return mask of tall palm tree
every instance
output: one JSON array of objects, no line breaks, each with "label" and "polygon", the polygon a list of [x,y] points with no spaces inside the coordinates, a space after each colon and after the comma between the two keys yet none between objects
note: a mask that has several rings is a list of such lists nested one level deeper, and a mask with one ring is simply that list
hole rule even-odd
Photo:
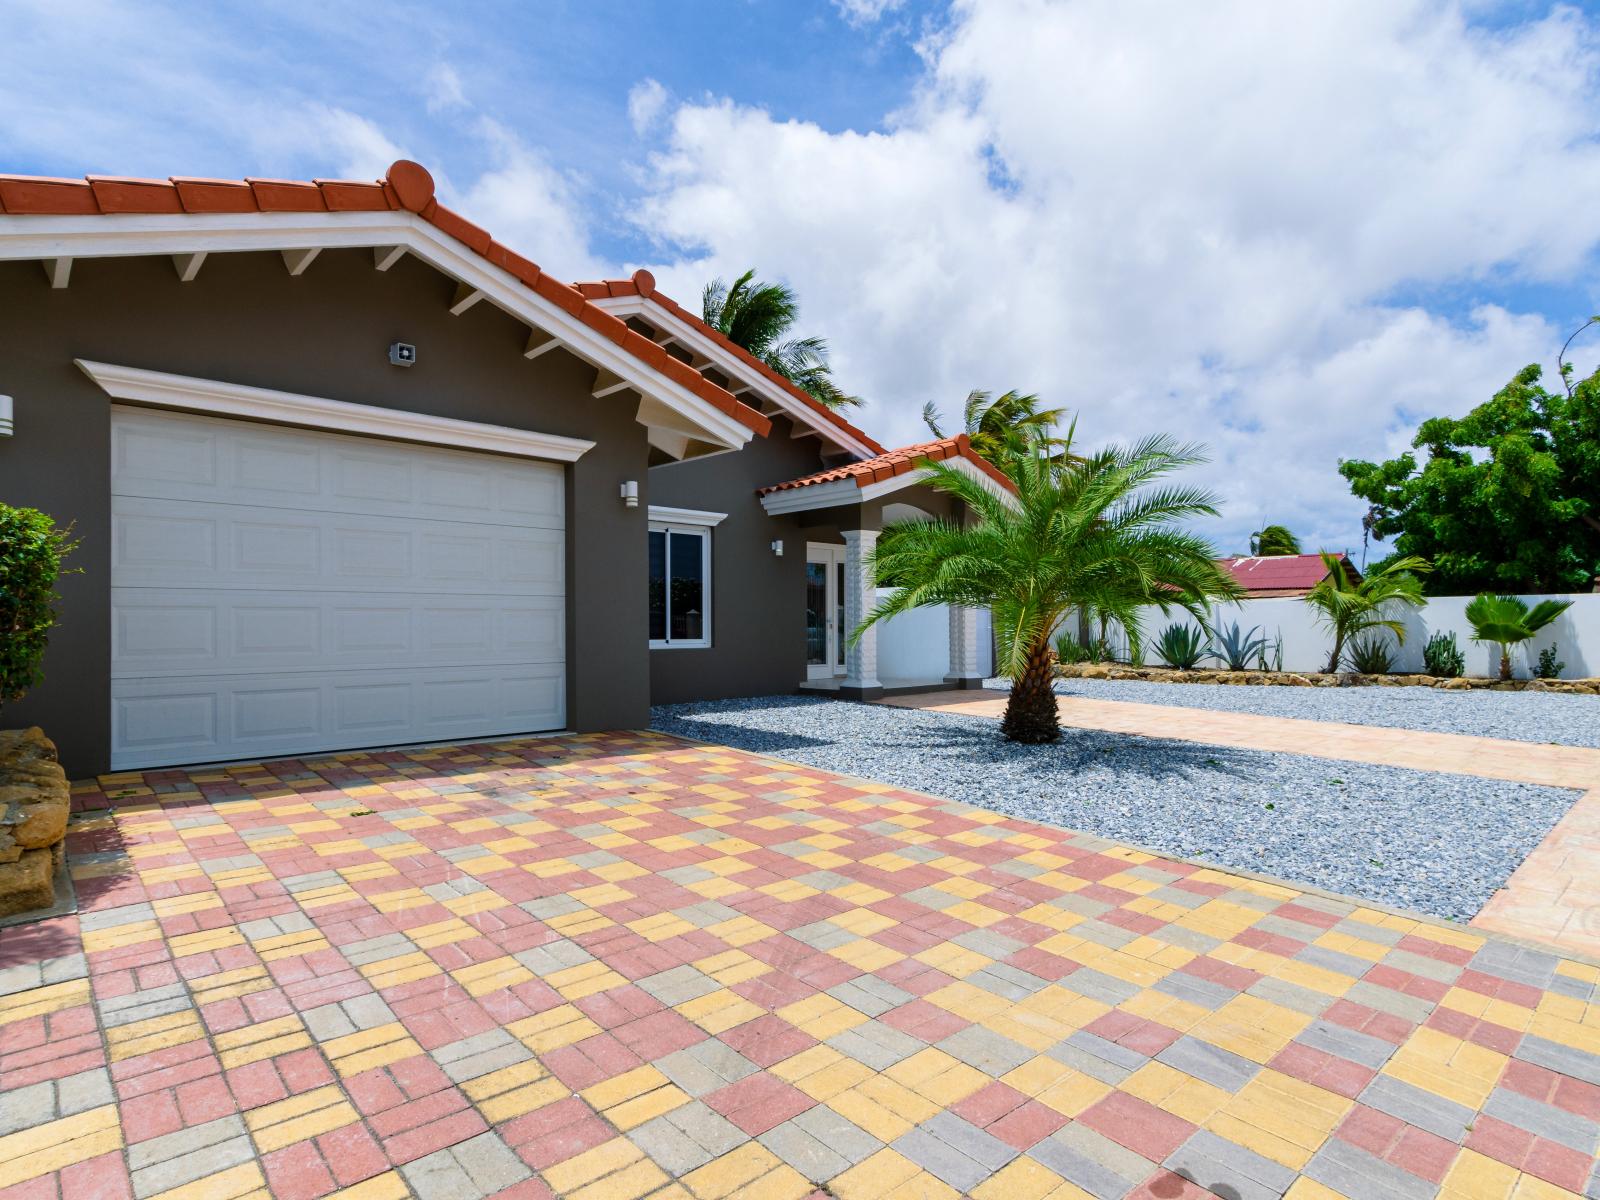
[{"label": "tall palm tree", "polygon": [[[1006,458],[1029,452],[1060,453],[1070,441],[1071,431],[1063,438],[1053,432],[1066,409],[1041,409],[1042,401],[1038,396],[1013,389],[996,398],[987,390],[973,390],[966,396],[962,412],[962,431],[968,434],[973,450],[997,466]],[[931,400],[922,409],[923,420],[936,438],[947,438],[937,406]]]},{"label": "tall palm tree", "polygon": [[1296,536],[1283,524],[1269,524],[1251,535],[1251,554],[1255,556],[1275,556],[1298,555],[1302,553],[1300,544]]},{"label": "tall palm tree", "polygon": [[1466,606],[1465,615],[1472,626],[1474,641],[1494,643],[1500,648],[1499,676],[1503,680],[1512,679],[1511,646],[1529,640],[1573,605],[1572,601],[1543,600],[1531,607],[1517,596],[1498,596],[1483,592]]},{"label": "tall palm tree", "polygon": [[919,606],[950,605],[991,609],[999,641],[998,669],[1013,681],[1001,729],[1007,739],[1028,743],[1055,742],[1061,732],[1053,689],[1054,667],[1051,639],[1072,608],[1085,607],[1115,618],[1136,645],[1142,628],[1139,610],[1152,604],[1165,612],[1175,605],[1199,615],[1212,599],[1238,596],[1238,586],[1215,564],[1212,546],[1177,525],[1200,515],[1216,515],[1214,496],[1204,490],[1158,483],[1169,473],[1205,461],[1201,450],[1157,435],[1125,448],[1112,447],[1084,458],[1025,453],[1006,459],[1002,467],[1015,492],[1002,494],[944,463],[927,463],[929,485],[961,500],[979,519],[969,526],[948,520],[891,524],[872,558],[877,578],[893,578],[901,589],[877,605],[853,636],[873,624]]},{"label": "tall palm tree", "polygon": [[789,335],[799,316],[799,302],[793,290],[784,284],[758,282],[753,268],[742,275],[730,286],[718,277],[706,285],[702,297],[702,318],[706,323],[830,409],[861,405],[862,398],[844,393],[833,380],[826,341],[819,337],[794,338]]},{"label": "tall palm tree", "polygon": [[1336,673],[1350,641],[1368,630],[1382,628],[1391,630],[1400,644],[1405,641],[1404,625],[1391,614],[1399,607],[1422,607],[1425,603],[1419,574],[1433,569],[1428,561],[1418,556],[1405,556],[1391,561],[1364,577],[1357,577],[1343,559],[1324,551],[1320,554],[1327,573],[1304,597],[1305,602],[1316,610],[1318,621],[1329,628],[1334,640],[1326,672]]}]

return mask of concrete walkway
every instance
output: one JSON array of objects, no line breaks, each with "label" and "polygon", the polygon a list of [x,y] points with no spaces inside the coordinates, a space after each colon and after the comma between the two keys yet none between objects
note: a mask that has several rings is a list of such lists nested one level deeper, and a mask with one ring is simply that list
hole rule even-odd
[{"label": "concrete walkway", "polygon": [[1076,1200],[1100,1198],[1352,1200],[1589,1197],[1600,1184],[1600,967],[1474,930],[1401,916],[873,782],[653,733],[596,735],[107,777],[76,786],[71,853],[82,913],[0,932],[0,1200],[317,1200],[551,1200],[827,1200]]},{"label": "concrete walkway", "polygon": [[[1600,749],[1168,706],[1063,696],[1057,702],[1063,724],[1102,731],[1499,779],[1582,790],[1585,794],[1475,918],[1473,925],[1549,942],[1600,958]],[[999,719],[1006,703],[1005,694],[949,691],[887,699],[882,703]]]}]

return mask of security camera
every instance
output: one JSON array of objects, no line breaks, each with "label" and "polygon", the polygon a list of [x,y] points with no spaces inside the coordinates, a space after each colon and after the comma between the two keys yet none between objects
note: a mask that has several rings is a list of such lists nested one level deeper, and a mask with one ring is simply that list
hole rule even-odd
[{"label": "security camera", "polygon": [[414,345],[402,342],[394,342],[389,348],[389,360],[394,366],[409,367],[415,365],[417,358],[417,351]]}]

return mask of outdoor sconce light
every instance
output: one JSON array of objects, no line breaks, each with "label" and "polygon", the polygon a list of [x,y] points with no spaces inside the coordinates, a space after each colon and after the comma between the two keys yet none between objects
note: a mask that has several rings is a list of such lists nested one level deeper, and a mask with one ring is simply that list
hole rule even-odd
[{"label": "outdoor sconce light", "polygon": [[620,491],[621,498],[627,508],[637,508],[639,502],[638,483],[634,481],[626,481],[621,484]]},{"label": "outdoor sconce light", "polygon": [[784,544],[782,540],[775,540],[771,542],[771,549],[775,556],[782,557],[784,549]]},{"label": "outdoor sconce light", "polygon": [[0,395],[0,436],[8,437],[14,434],[14,413],[12,396]]}]

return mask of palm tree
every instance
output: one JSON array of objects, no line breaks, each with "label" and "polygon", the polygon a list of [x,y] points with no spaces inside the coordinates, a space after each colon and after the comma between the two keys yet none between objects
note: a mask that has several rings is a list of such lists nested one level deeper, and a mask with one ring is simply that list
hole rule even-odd
[{"label": "palm tree", "polygon": [[1467,605],[1465,614],[1473,629],[1473,641],[1497,644],[1501,652],[1499,675],[1502,680],[1512,679],[1510,646],[1529,640],[1573,605],[1571,601],[1542,600],[1531,608],[1521,598],[1482,593]]},{"label": "palm tree", "polygon": [[1297,537],[1283,524],[1270,524],[1251,535],[1250,547],[1252,556],[1278,556],[1297,555],[1302,552]]},{"label": "palm tree", "polygon": [[1417,555],[1395,559],[1363,578],[1355,576],[1345,560],[1325,551],[1320,554],[1328,574],[1305,595],[1305,602],[1317,610],[1317,619],[1331,630],[1334,639],[1327,672],[1336,673],[1349,641],[1369,630],[1381,628],[1392,630],[1400,644],[1404,643],[1405,629],[1401,622],[1388,614],[1397,606],[1421,607],[1425,604],[1421,582],[1417,575],[1432,570],[1431,563]]},{"label": "palm tree", "polygon": [[792,289],[781,283],[756,282],[754,268],[740,276],[731,287],[718,277],[706,285],[702,297],[702,315],[704,322],[830,409],[861,405],[861,398],[841,391],[832,378],[826,341],[819,337],[795,338],[788,336],[799,316],[799,302]]},{"label": "palm tree", "polygon": [[[996,398],[986,390],[972,390],[966,397],[962,411],[963,431],[968,435],[974,451],[992,463],[1001,464],[1005,458],[1031,452],[1061,453],[1070,442],[1071,431],[1063,438],[1052,433],[1066,409],[1042,409],[1040,397],[1013,389]],[[943,419],[931,400],[922,409],[923,420],[934,436],[941,439],[947,436],[942,425]]]},{"label": "palm tree", "polygon": [[1211,492],[1157,483],[1169,473],[1205,461],[1201,449],[1156,435],[1127,448],[1110,447],[1085,458],[1023,453],[1000,464],[1015,491],[1002,493],[943,463],[926,463],[929,485],[961,500],[978,520],[967,526],[948,519],[890,525],[875,552],[872,565],[877,578],[893,578],[901,590],[879,602],[853,637],[871,625],[920,606],[951,605],[991,609],[998,637],[998,669],[1014,680],[1001,728],[1005,738],[1030,744],[1059,739],[1051,640],[1072,608],[1087,608],[1118,620],[1137,646],[1143,606],[1203,612],[1212,599],[1238,596],[1238,586],[1216,566],[1213,547],[1177,524],[1216,511]]}]

